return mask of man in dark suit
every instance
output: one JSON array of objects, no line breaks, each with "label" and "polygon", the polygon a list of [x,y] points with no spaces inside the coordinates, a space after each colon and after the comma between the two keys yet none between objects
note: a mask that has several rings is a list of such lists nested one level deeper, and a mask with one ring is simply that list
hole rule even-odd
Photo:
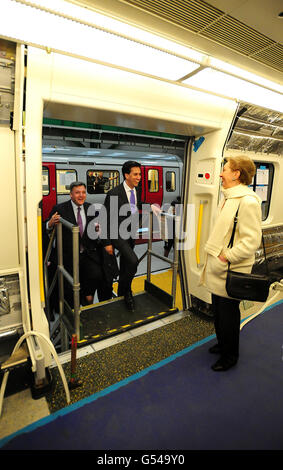
[{"label": "man in dark suit", "polygon": [[[124,296],[125,303],[129,311],[133,311],[135,306],[131,288],[131,284],[137,270],[138,264],[138,259],[134,251],[135,237],[139,224],[139,213],[138,208],[140,204],[139,194],[136,189],[141,179],[141,166],[138,162],[132,161],[128,161],[123,164],[122,171],[124,178],[124,182],[114,188],[107,193],[104,204],[107,215],[107,236],[102,238],[102,243],[109,254],[113,254],[115,247],[120,253],[120,271],[118,289],[118,296]],[[117,226],[114,225],[117,220]]]},{"label": "man in dark suit", "polygon": [[[73,224],[77,224],[80,228],[79,251],[79,268],[81,292],[81,299],[84,304],[92,304],[95,291],[97,291],[99,301],[107,300],[112,297],[112,283],[105,276],[105,272],[103,269],[104,249],[98,237],[95,233],[96,228],[94,224],[90,225],[93,219],[88,214],[88,209],[92,205],[86,202],[86,187],[84,183],[80,182],[73,182],[70,186],[70,200],[54,206],[50,213],[47,225],[47,229],[52,229],[54,225],[58,224],[61,217]],[[73,265],[72,246],[72,232],[63,226],[63,260],[65,269],[72,274]]]}]

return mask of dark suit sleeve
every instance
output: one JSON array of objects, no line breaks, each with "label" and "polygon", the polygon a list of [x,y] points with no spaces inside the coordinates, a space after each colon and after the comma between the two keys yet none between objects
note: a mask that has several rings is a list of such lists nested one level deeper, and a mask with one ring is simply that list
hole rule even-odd
[{"label": "dark suit sleeve", "polygon": [[101,226],[101,243],[103,246],[107,246],[112,244],[110,238],[110,196],[109,191],[105,197],[104,206],[106,213],[106,218],[105,222],[103,219]]},{"label": "dark suit sleeve", "polygon": [[57,212],[58,212],[58,207],[56,204],[51,210],[47,219],[46,218],[43,224],[44,230],[46,230],[46,233],[49,233],[52,229],[53,228],[49,229],[47,226],[47,224],[53,215]]}]

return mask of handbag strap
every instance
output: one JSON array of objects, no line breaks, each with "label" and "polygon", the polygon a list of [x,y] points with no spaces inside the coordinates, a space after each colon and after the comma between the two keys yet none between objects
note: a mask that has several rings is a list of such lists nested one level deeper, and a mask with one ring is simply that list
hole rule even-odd
[{"label": "handbag strap", "polygon": [[236,228],[236,226],[238,218],[239,206],[238,207],[238,208],[234,218],[234,224],[233,229],[230,240],[228,245],[228,249],[229,248],[233,246],[234,239]]},{"label": "handbag strap", "polygon": [[[239,205],[237,211],[234,218],[234,223],[232,232],[230,240],[228,246],[228,248],[231,248],[233,245],[235,235],[237,220],[238,222],[238,215],[240,204]],[[262,233],[262,242],[265,260],[266,274],[269,276],[268,262],[267,261],[265,245],[264,240],[263,231]],[[228,270],[230,267],[230,262],[228,259]]]}]

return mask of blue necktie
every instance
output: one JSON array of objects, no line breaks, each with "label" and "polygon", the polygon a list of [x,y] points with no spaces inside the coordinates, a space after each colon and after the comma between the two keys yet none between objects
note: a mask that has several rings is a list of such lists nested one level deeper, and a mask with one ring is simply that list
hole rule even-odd
[{"label": "blue necktie", "polygon": [[130,196],[130,200],[131,212],[134,213],[135,213],[137,209],[136,208],[136,204],[134,190],[132,189],[129,191],[131,192]]}]

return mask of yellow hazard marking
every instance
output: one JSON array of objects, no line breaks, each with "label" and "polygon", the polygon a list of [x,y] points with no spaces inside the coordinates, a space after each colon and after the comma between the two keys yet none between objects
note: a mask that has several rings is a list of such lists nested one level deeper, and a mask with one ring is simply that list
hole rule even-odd
[{"label": "yellow hazard marking", "polygon": [[100,337],[102,335],[96,335],[91,337],[94,339]]},{"label": "yellow hazard marking", "polygon": [[117,329],[114,329],[107,331],[107,333],[111,333],[117,331]]},{"label": "yellow hazard marking", "polygon": [[128,324],[126,325],[124,325],[120,328],[124,328],[129,327],[132,325]]},{"label": "yellow hazard marking", "polygon": [[150,319],[155,318],[155,315],[147,317],[147,319]]},{"label": "yellow hazard marking", "polygon": [[143,320],[138,320],[134,322],[135,324],[143,322]]},{"label": "yellow hazard marking", "polygon": [[39,268],[39,272],[40,292],[40,298],[42,303],[46,302],[45,301],[44,285],[43,274],[43,264],[42,243],[42,222],[41,213],[40,211],[40,215],[37,216],[38,240],[39,240],[38,249]]}]

